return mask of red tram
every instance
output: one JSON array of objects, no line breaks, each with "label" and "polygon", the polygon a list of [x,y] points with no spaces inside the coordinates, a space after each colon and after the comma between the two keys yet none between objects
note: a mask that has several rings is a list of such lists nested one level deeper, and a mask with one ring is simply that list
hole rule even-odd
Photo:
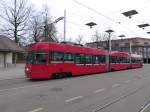
[{"label": "red tram", "polygon": [[142,55],[132,54],[131,55],[131,60],[132,64],[131,62],[131,68],[139,68],[143,66],[143,64],[142,57],[143,59]]},{"label": "red tram", "polygon": [[[92,74],[97,73],[106,72],[106,58],[108,54],[107,51],[103,50],[104,49],[99,49],[84,47],[77,45],[63,44],[51,42],[39,42],[37,43],[31,44],[28,50],[28,54],[26,62],[25,71],[26,76],[30,79],[45,79],[70,76],[74,76],[86,74]],[[111,51],[109,55],[109,71],[120,70],[131,68],[142,67],[142,56],[131,54],[133,55],[127,54],[129,53],[123,52]],[[130,62],[133,61],[134,63]]]},{"label": "red tram", "polygon": [[110,64],[109,67],[110,65],[110,71],[121,70],[123,70],[131,68],[130,59],[130,54],[126,52],[111,51],[110,54],[110,62],[109,60]]}]

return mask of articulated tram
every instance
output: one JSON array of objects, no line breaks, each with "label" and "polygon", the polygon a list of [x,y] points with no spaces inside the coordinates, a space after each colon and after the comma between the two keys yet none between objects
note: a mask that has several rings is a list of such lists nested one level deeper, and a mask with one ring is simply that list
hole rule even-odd
[{"label": "articulated tram", "polygon": [[25,73],[28,79],[47,79],[63,77],[75,76],[88,74],[92,74],[105,72],[109,71],[124,70],[134,68],[139,68],[143,66],[142,57],[141,55],[134,54],[130,54],[126,52],[112,51],[108,51],[101,49],[92,48],[80,46],[79,45],[63,44],[52,42],[36,42],[38,43],[31,44],[28,49],[28,55],[26,60]]}]

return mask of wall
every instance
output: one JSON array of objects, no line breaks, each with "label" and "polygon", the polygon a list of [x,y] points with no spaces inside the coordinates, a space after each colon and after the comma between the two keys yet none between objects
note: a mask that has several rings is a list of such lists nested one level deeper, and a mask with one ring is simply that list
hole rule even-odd
[{"label": "wall", "polygon": [[[7,53],[5,54],[6,58],[5,56],[6,60],[6,67],[8,67],[12,65],[12,53]],[[0,52],[0,68],[4,68],[4,53],[2,52]]]},{"label": "wall", "polygon": [[1,51],[0,53],[0,68],[3,67],[4,67],[4,55]]},{"label": "wall", "polygon": [[12,53],[7,53],[6,56],[6,63],[11,64],[12,64]]}]

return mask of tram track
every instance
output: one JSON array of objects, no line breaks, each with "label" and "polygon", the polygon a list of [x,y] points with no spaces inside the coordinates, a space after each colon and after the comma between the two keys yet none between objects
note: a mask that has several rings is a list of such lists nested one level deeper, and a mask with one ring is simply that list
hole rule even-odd
[{"label": "tram track", "polygon": [[[119,89],[121,85],[122,91],[120,88],[121,92],[120,90],[121,93],[117,95],[114,93],[116,92],[112,92],[112,90],[113,88],[113,91],[115,91],[115,88],[111,87],[112,88],[111,90],[109,89],[107,89],[107,91],[104,91],[108,93],[108,90],[109,91],[113,93],[110,97],[109,93],[107,96],[100,100],[98,100],[95,102],[91,101],[94,103],[89,103],[86,107],[82,108],[81,108],[78,110],[74,112],[100,112],[108,108],[109,107],[113,106],[115,103],[115,105],[124,100],[126,100],[126,98],[131,97],[145,89],[146,87],[150,86],[150,76],[145,76],[139,79],[137,79],[135,76],[133,80],[134,82],[132,85],[134,86],[130,87],[130,89],[127,89],[127,87],[123,88],[127,90],[123,90],[122,86],[123,87],[122,83],[120,86],[116,86],[118,87],[117,88],[119,87]],[[141,82],[137,84],[139,85],[138,86],[134,88],[134,87],[136,84],[136,82],[135,81],[136,81],[139,80]],[[124,82],[125,85],[129,83],[129,80],[125,81]],[[97,95],[102,95],[101,94],[101,92],[100,93],[100,94],[98,93]],[[142,108],[142,104],[141,107],[138,108],[140,109]],[[131,79],[130,82],[132,82]],[[144,81],[145,83],[142,82]],[[134,80],[135,78],[136,80]],[[103,91],[101,90],[99,91]],[[103,92],[102,94],[104,94]]]},{"label": "tram track", "polygon": [[[138,92],[142,89],[143,89],[148,86],[150,85],[150,81],[137,88],[132,91],[122,93],[121,95],[114,98],[110,101],[106,102],[105,104],[97,105],[96,104],[95,108],[87,112],[100,112],[100,111],[105,109],[110,106],[117,103],[122,100],[137,93]],[[107,99],[111,97],[109,97],[104,98]],[[111,99],[113,97],[112,95]]]}]

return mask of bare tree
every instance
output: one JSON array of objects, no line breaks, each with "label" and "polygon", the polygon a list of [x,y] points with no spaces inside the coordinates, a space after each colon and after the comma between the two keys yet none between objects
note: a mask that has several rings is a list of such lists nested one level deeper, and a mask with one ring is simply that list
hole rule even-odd
[{"label": "bare tree", "polygon": [[35,42],[41,41],[40,40],[40,38],[43,38],[41,36],[43,32],[43,28],[42,23],[41,24],[42,19],[40,15],[41,14],[36,13],[36,14],[32,16],[30,22],[30,27],[29,25],[30,29],[29,27],[30,31],[30,35],[32,36],[29,36],[33,38],[31,39]]},{"label": "bare tree", "polygon": [[95,42],[97,48],[102,47],[104,47],[104,44],[102,43],[106,42],[107,45],[108,38],[108,34],[106,33],[101,33],[98,31],[96,31],[92,38],[92,41]]},{"label": "bare tree", "polygon": [[28,24],[28,22],[31,12],[31,5],[30,7],[27,3],[27,0],[11,0],[11,3],[6,3],[5,1],[1,2],[1,5],[3,10],[3,14],[0,15],[0,16],[5,22],[4,21],[4,26],[2,30],[1,30],[4,34],[8,34],[12,37],[13,37],[16,43],[19,43],[26,33]]},{"label": "bare tree", "polygon": [[52,19],[49,14],[50,14],[49,11],[48,7],[46,6],[44,6],[44,9],[42,13],[43,13],[42,17],[43,15],[43,24],[42,22],[43,28],[43,34],[45,38],[44,37],[42,41],[57,41],[58,43],[58,40],[56,36],[57,30],[56,32],[55,22],[56,21],[52,22]]},{"label": "bare tree", "polygon": [[94,36],[93,34],[92,41],[95,42],[99,42],[104,40],[105,34],[100,33],[98,30],[96,30]]},{"label": "bare tree", "polygon": [[78,44],[83,44],[83,36],[82,35],[78,35],[78,37],[75,42]]}]

